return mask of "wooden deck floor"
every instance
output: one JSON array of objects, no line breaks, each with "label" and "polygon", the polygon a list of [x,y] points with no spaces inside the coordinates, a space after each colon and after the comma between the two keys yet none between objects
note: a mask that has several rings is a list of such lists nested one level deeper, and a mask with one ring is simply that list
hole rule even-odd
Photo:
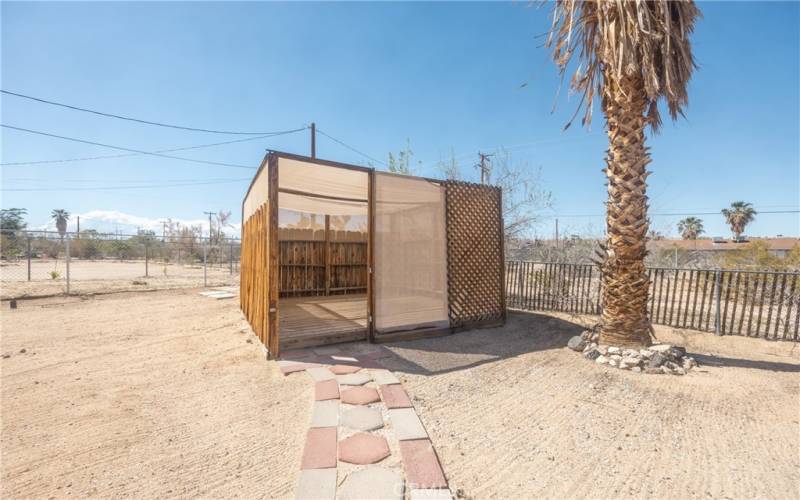
[{"label": "wooden deck floor", "polygon": [[367,335],[367,303],[365,294],[322,297],[305,297],[283,298],[279,300],[280,335],[281,349],[296,348],[365,339]]}]

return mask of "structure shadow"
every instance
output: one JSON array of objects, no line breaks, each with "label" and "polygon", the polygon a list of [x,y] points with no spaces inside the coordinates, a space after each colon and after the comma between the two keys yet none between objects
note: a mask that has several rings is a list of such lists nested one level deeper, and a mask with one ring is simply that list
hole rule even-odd
[{"label": "structure shadow", "polygon": [[698,354],[691,354],[698,362],[702,366],[709,366],[725,368],[730,367],[755,369],[779,372],[800,372],[800,364],[796,364],[781,362],[777,362],[724,357],[718,356]]},{"label": "structure shadow", "polygon": [[564,348],[571,337],[579,334],[586,329],[584,325],[549,316],[531,312],[509,311],[507,323],[503,326],[483,329],[477,329],[440,337],[384,343],[393,355],[380,360],[386,367],[396,371],[424,375],[441,374],[473,367],[532,352]]}]

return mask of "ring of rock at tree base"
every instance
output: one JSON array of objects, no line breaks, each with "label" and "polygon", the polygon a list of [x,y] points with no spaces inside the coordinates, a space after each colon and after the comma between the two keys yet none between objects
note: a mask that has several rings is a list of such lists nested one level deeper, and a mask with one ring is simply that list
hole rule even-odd
[{"label": "ring of rock at tree base", "polygon": [[567,347],[577,352],[581,352],[588,361],[638,373],[684,375],[690,370],[698,366],[697,362],[693,357],[687,356],[685,348],[668,344],[657,344],[638,350],[598,344],[599,334],[588,330],[579,335],[569,339]]}]

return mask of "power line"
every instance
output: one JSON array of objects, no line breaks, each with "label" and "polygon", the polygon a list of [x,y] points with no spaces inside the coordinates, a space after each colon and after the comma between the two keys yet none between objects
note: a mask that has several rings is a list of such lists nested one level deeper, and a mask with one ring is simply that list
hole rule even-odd
[{"label": "power line", "polygon": [[[305,127],[295,129],[277,133],[228,141],[191,146],[168,149],[158,150],[151,152],[158,154],[206,148],[223,145],[252,141],[300,132],[306,129]],[[14,166],[31,165],[59,163],[105,159],[110,159],[137,156],[139,156],[145,153],[125,153],[127,154],[107,155],[67,159],[45,160],[22,162],[16,162],[0,163],[0,166]]]},{"label": "power line", "polygon": [[218,181],[196,182],[192,182],[165,184],[135,185],[136,186],[114,186],[92,187],[72,187],[50,188],[2,188],[0,191],[30,192],[35,191],[101,191],[114,190],[137,189],[168,188],[175,187],[204,185],[217,184],[237,182],[250,181],[250,178],[237,179]]},{"label": "power line", "polygon": [[218,130],[199,128],[182,126],[146,120],[103,112],[66,104],[4,90],[0,90],[1,93],[42,103],[102,116],[162,127],[183,130],[218,134],[237,135],[266,135],[277,134],[281,132],[252,132],[232,131]]},{"label": "power line", "polygon": [[321,134],[336,142],[346,148],[372,161],[385,166],[389,166],[384,162],[372,157],[369,155],[331,136],[323,131],[317,127],[315,131]]},{"label": "power line", "polygon": [[235,164],[200,160],[145,151],[129,148],[111,145],[90,141],[43,132],[4,124],[0,124],[0,127],[55,138],[113,149],[141,154],[203,164],[236,168],[255,169],[257,167]]}]

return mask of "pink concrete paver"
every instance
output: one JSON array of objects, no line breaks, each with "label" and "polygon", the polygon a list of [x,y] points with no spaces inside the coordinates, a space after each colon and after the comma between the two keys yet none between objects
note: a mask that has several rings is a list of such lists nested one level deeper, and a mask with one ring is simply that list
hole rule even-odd
[{"label": "pink concrete paver", "polygon": [[409,408],[413,406],[406,392],[400,384],[393,384],[391,385],[381,385],[380,390],[383,400],[387,408]]},{"label": "pink concrete paver", "polygon": [[285,361],[281,360],[278,363],[280,369],[283,374],[286,375],[296,372],[307,370],[309,368],[317,367],[319,365],[312,363],[303,362],[295,361]]},{"label": "pink concrete paver", "polygon": [[380,396],[376,390],[368,387],[359,386],[344,390],[341,393],[341,401],[344,403],[356,405],[364,405],[380,401]]},{"label": "pink concrete paver", "polygon": [[325,427],[323,428],[312,428],[308,431],[300,469],[320,469],[336,467],[337,463],[337,427]]},{"label": "pink concrete paver", "polygon": [[334,399],[339,399],[339,389],[337,381],[334,379],[317,382],[315,385],[315,400],[320,401]]},{"label": "pink concrete paver", "polygon": [[329,368],[331,372],[338,375],[342,375],[346,374],[355,373],[362,369],[358,366],[337,364]]},{"label": "pink concrete paver", "polygon": [[362,465],[377,463],[390,455],[388,443],[384,437],[363,433],[359,433],[342,440],[339,444],[339,460],[353,464]]},{"label": "pink concrete paver", "polygon": [[429,438],[417,440],[400,441],[400,448],[403,465],[405,470],[407,483],[415,488],[447,488],[447,482],[440,464]]}]

